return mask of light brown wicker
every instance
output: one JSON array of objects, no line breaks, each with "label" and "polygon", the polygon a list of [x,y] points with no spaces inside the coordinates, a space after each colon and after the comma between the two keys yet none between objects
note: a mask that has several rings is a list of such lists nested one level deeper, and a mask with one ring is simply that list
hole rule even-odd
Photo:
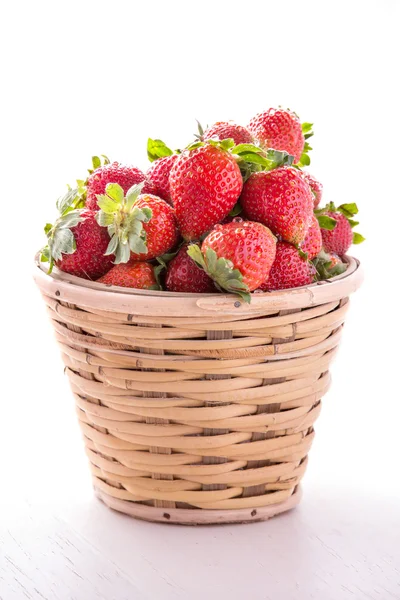
[{"label": "light brown wicker", "polygon": [[321,398],[329,387],[329,365],[336,351],[348,306],[348,296],[359,287],[362,277],[358,261],[350,257],[347,272],[330,281],[288,291],[255,294],[249,306],[234,296],[218,294],[202,295],[154,292],[108,287],[55,271],[50,277],[36,261],[34,276],[48,307],[74,396],[96,492],[105,503],[116,510],[147,520],[196,524],[261,520],[292,508],[300,499],[299,484],[307,465],[307,455],[314,437],[313,424],[321,409]]}]

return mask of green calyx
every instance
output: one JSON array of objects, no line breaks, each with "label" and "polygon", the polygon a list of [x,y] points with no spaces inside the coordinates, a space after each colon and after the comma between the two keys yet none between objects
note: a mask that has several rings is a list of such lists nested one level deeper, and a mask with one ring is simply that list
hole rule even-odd
[{"label": "green calyx", "polygon": [[[358,214],[358,208],[356,203],[346,203],[336,207],[334,203],[330,201],[324,208],[315,210],[314,212],[319,224],[322,229],[333,230],[336,226],[337,220],[324,214],[328,212],[335,213],[339,213],[346,217],[346,218],[352,229],[360,223],[352,218]],[[365,241],[365,237],[356,232],[353,232],[353,244],[359,244]]]},{"label": "green calyx", "polygon": [[108,183],[104,195],[97,195],[98,205],[100,209],[96,215],[96,219],[99,225],[107,227],[110,239],[105,255],[115,254],[114,264],[129,262],[131,251],[135,254],[146,254],[148,250],[146,243],[146,233],[143,227],[143,223],[147,223],[152,218],[152,211],[149,207],[140,208],[136,204],[144,184],[143,182],[131,187],[125,195],[122,187],[115,183]]},{"label": "green calyx", "polygon": [[335,265],[331,267],[331,256],[322,249],[319,254],[312,261],[316,270],[316,280],[326,280],[341,274],[345,272],[347,268],[347,264],[342,262]]},{"label": "green calyx", "polygon": [[156,160],[164,157],[173,155],[174,153],[162,140],[158,139],[153,139],[149,138],[147,145],[147,155],[150,162],[154,162]]},{"label": "green calyx", "polygon": [[314,134],[312,130],[313,124],[306,122],[302,124],[302,130],[305,140],[303,150],[300,159],[296,165],[301,168],[305,166],[309,166],[311,162],[309,155],[309,153],[312,149],[308,141]]},{"label": "green calyx", "polygon": [[215,283],[218,289],[227,291],[227,292],[239,295],[244,302],[251,303],[251,296],[249,288],[243,281],[243,275],[239,270],[234,268],[232,262],[222,257],[218,257],[215,251],[208,247],[204,255],[198,245],[194,244],[188,247],[187,253],[198,266],[204,270]]},{"label": "green calyx", "polygon": [[63,254],[71,254],[75,252],[76,248],[75,240],[72,228],[84,220],[81,209],[70,210],[67,208],[65,213],[60,216],[56,221],[54,225],[47,223],[44,228],[45,233],[48,241],[46,246],[41,250],[41,262],[49,262],[49,267],[48,272],[51,273],[55,262],[61,259]]}]

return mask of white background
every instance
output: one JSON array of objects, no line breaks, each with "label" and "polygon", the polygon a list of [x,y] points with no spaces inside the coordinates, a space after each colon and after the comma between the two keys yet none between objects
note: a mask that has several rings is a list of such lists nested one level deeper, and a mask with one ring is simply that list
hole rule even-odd
[{"label": "white background", "polygon": [[[400,598],[399,503],[399,307],[397,290],[399,279],[399,46],[400,4],[397,0],[330,2],[205,1],[125,2],[37,2],[12,2],[2,8],[1,57],[2,61],[1,126],[2,305],[1,334],[3,358],[0,452],[1,487],[0,536],[0,573],[9,585],[0,597],[9,600],[24,598],[18,579],[22,577],[30,598],[68,599],[177,598],[244,598],[252,588],[252,599],[385,599]],[[340,352],[333,368],[333,387],[325,399],[304,484],[303,506],[289,515],[257,526],[185,530],[138,523],[108,512],[93,500],[80,437],[58,352],[38,294],[31,279],[33,253],[43,244],[42,226],[55,216],[54,201],[75,178],[83,178],[91,156],[99,153],[146,168],[146,137],[159,137],[175,148],[191,140],[196,118],[205,124],[230,118],[246,125],[255,112],[280,104],[294,109],[304,121],[315,122],[311,170],[325,185],[325,201],[358,202],[362,232],[368,241],[352,250],[362,261],[367,278],[361,290],[354,296]],[[79,549],[75,568],[86,583],[69,574],[64,552],[49,541],[75,535]],[[99,572],[107,573],[109,584],[96,579]],[[33,535],[40,552],[28,548]],[[7,554],[18,567],[13,569],[4,558]]]}]

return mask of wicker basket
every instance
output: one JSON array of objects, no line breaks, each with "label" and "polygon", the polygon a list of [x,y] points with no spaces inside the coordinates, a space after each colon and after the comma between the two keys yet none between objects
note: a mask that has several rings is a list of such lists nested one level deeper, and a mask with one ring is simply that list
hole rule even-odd
[{"label": "wicker basket", "polygon": [[299,484],[307,466],[307,455],[314,437],[313,425],[320,411],[322,397],[330,386],[329,365],[336,352],[348,306],[348,296],[359,287],[362,277],[358,261],[349,257],[347,273],[329,281],[288,291],[255,294],[250,305],[239,302],[236,296],[217,294],[202,295],[153,292],[107,287],[56,271],[49,277],[36,261],[34,276],[48,308],[75,399],[96,493],[109,507],[136,517],[153,521],[193,524],[263,520],[294,507],[300,500]]}]

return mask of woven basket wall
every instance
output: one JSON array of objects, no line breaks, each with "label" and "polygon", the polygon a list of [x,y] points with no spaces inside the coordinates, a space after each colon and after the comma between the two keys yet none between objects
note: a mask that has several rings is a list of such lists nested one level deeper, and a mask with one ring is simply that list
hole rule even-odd
[{"label": "woven basket wall", "polygon": [[321,399],[330,385],[329,365],[336,352],[348,306],[348,295],[357,289],[361,281],[360,265],[350,257],[347,273],[330,281],[290,291],[255,294],[250,306],[229,295],[201,295],[149,292],[104,286],[57,272],[49,277],[36,262],[35,278],[48,308],[74,397],[96,493],[109,507],[138,517],[156,521],[190,523],[237,522],[264,519],[293,507],[300,500],[299,484],[307,466],[307,458],[314,436],[313,425],[321,410]]}]

